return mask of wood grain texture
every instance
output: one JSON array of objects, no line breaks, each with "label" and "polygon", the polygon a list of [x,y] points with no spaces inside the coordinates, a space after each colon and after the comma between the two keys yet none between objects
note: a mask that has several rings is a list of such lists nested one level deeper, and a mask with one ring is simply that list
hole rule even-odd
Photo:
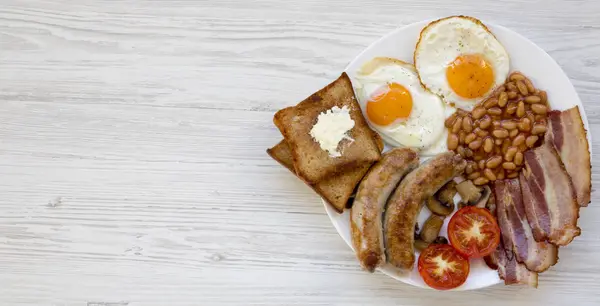
[{"label": "wood grain texture", "polygon": [[[448,293],[425,291],[402,284],[381,274],[365,274],[330,223],[317,196],[264,154],[281,137],[270,121],[275,110],[296,103],[335,78],[351,59],[374,40],[399,26],[430,18],[460,13],[477,16],[518,31],[546,50],[565,70],[581,96],[594,135],[600,134],[600,5],[597,1],[521,0],[401,1],[276,1],[272,0],[186,1],[85,1],[1,0],[0,13],[0,305],[28,304],[33,305],[398,305],[599,305],[600,195],[593,191],[592,205],[584,210],[579,222],[584,234],[560,251],[560,264],[541,276],[539,290],[497,286],[474,292]],[[593,169],[600,167],[600,145],[594,142]],[[593,186],[600,184],[600,174],[593,172]]]}]

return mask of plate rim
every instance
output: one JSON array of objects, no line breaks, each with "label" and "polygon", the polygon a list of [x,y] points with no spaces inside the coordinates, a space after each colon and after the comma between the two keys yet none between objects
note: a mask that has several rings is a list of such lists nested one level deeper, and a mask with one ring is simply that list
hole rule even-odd
[{"label": "plate rim", "polygon": [[[512,29],[490,22],[480,19],[489,28],[496,29],[500,29],[527,41],[554,65],[567,81],[572,90],[575,94],[576,100],[573,105],[579,106],[582,119],[586,133],[590,155],[590,162],[592,158],[592,140],[586,113],[580,98],[571,81],[568,76],[556,61],[544,50],[532,41]],[[371,43],[354,57],[346,66],[343,71],[350,74],[349,69],[357,63],[363,56],[366,53],[377,47],[378,44],[389,39],[400,32],[412,27],[419,26],[422,28],[431,22],[440,18],[432,18],[415,22],[398,27],[387,33]],[[332,223],[338,234],[347,245],[353,250],[351,241],[346,240],[342,234],[341,223],[334,221],[334,217],[338,217],[342,215],[349,214],[349,209],[344,210],[342,214],[337,213],[326,201],[322,200],[331,223]],[[432,288],[416,283],[406,276],[394,275],[391,270],[382,267],[377,270],[390,277],[404,283],[420,288],[432,290]],[[464,291],[481,289],[502,283],[502,280],[498,277],[480,285],[465,288],[461,286],[448,291]],[[408,62],[412,62],[412,57]],[[512,65],[510,70],[513,71]]]}]

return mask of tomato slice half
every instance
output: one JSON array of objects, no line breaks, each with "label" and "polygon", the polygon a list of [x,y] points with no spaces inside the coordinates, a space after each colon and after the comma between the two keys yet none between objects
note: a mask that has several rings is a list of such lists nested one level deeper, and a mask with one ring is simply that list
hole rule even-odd
[{"label": "tomato slice half", "polygon": [[451,246],[447,244],[432,244],[420,253],[418,264],[418,270],[426,284],[435,289],[442,290],[446,290],[458,287],[464,283],[468,276],[470,268],[468,259],[459,253]]},{"label": "tomato slice half", "polygon": [[473,258],[478,258],[486,256],[492,253],[498,246],[500,239],[500,229],[494,216],[487,209],[471,206],[467,206],[457,211],[448,223],[448,235],[450,243],[457,251],[466,256]]}]

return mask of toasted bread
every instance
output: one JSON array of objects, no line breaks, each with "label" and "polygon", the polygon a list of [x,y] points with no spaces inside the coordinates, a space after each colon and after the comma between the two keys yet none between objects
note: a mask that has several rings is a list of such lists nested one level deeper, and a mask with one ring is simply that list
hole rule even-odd
[{"label": "toasted bread", "polygon": [[[279,128],[291,150],[295,172],[306,181],[314,184],[326,178],[331,177],[343,172],[348,168],[366,168],[376,161],[380,159],[381,154],[377,147],[377,143],[363,116],[355,97],[351,82],[347,74],[343,73],[339,78],[295,106],[286,108],[277,112],[274,117],[274,123]],[[318,115],[329,110],[335,106],[341,108],[348,107],[351,118],[354,122],[354,127],[348,132],[348,136],[354,140],[342,140],[338,146],[338,150],[342,153],[340,157],[332,157],[311,137],[310,132],[317,120]]]},{"label": "toasted bread", "polygon": [[[369,169],[370,163],[348,171],[324,180],[315,184],[306,183],[340,214],[345,207],[348,200],[353,193],[357,185]],[[268,149],[267,153],[275,160],[295,174],[291,149],[284,139],[272,148]]]}]

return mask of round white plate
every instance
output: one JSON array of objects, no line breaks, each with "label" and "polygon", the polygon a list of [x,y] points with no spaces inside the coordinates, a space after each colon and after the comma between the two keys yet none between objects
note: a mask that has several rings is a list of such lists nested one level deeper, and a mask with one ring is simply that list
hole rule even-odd
[{"label": "round white plate", "polygon": [[[582,104],[574,88],[566,75],[554,60],[544,51],[532,42],[520,35],[504,27],[488,23],[484,22],[506,49],[511,59],[511,71],[521,71],[532,80],[535,86],[547,91],[550,105],[552,109],[563,110],[575,106],[579,106],[581,114],[586,130],[590,128]],[[372,44],[354,59],[345,69],[352,80],[355,75],[356,71],[366,62],[375,57],[382,56],[396,58],[408,62],[412,62],[414,49],[422,28],[431,21],[421,21],[395,30]],[[490,286],[501,282],[496,270],[489,269],[482,259],[471,260],[470,274],[465,284],[453,290],[471,290]],[[350,232],[349,209],[340,214],[324,202],[327,213],[336,229],[345,242],[352,248]],[[418,273],[416,269],[405,275],[400,274],[388,267],[378,268],[381,272],[405,283],[420,287],[428,288]],[[430,213],[425,206],[419,217],[420,226]],[[441,234],[445,236],[447,223],[450,218],[446,218]],[[591,155],[591,140],[590,133],[587,134]]]}]

